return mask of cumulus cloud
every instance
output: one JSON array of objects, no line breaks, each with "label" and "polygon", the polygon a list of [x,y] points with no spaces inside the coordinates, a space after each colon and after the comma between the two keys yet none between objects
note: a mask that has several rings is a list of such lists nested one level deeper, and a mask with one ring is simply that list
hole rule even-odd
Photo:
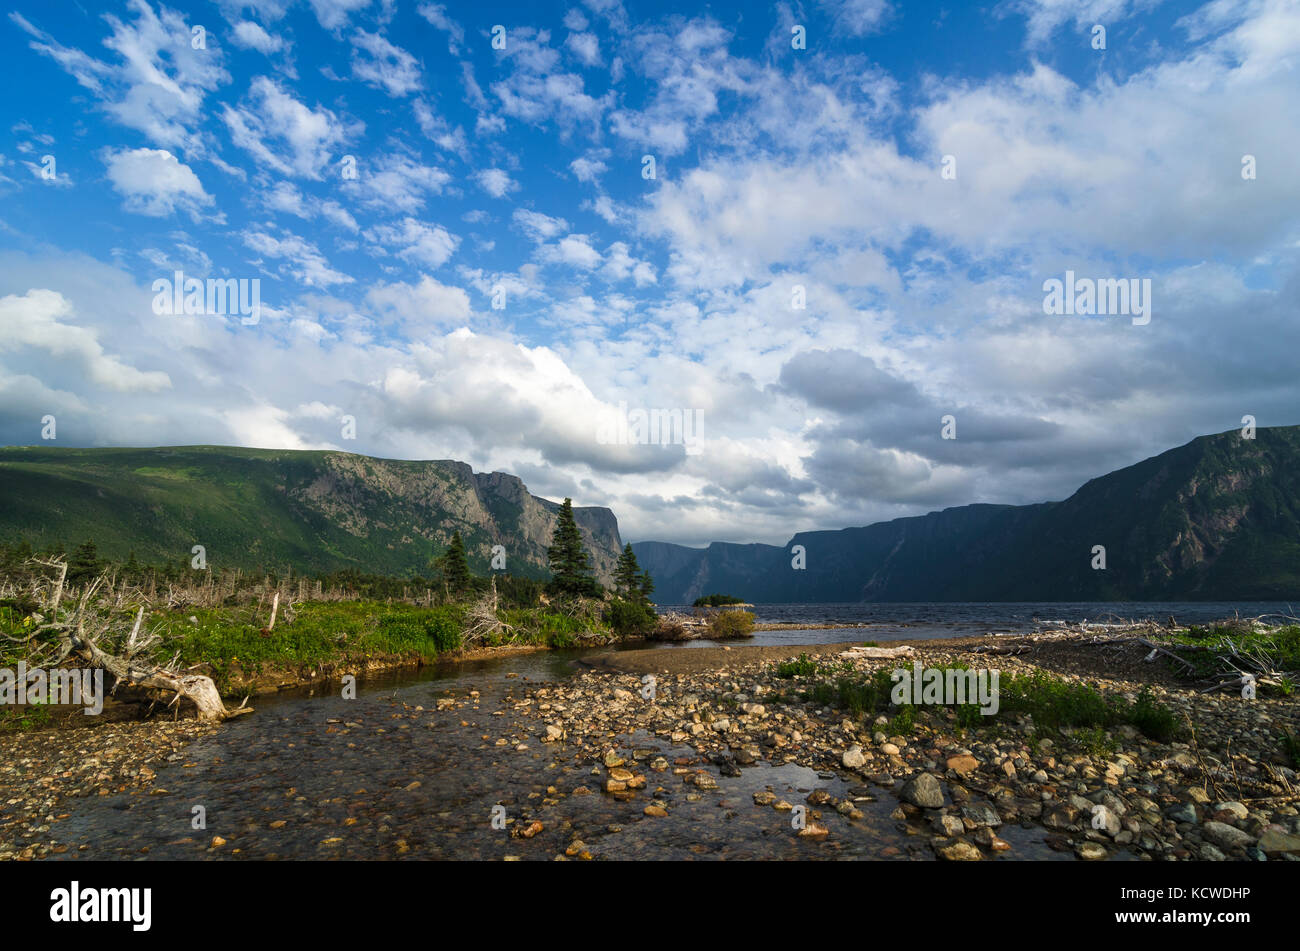
[{"label": "cumulus cloud", "polygon": [[278,237],[262,231],[254,231],[243,234],[244,244],[254,251],[269,258],[284,261],[288,273],[306,287],[328,287],[338,284],[353,283],[353,278],[332,268],[315,244],[297,235],[286,232]]},{"label": "cumulus cloud", "polygon": [[137,213],[157,217],[169,216],[180,210],[197,220],[201,209],[214,203],[213,197],[206,192],[194,171],[166,150],[141,148],[107,152],[104,157],[108,178],[115,191],[124,197],[127,210]]},{"label": "cumulus cloud", "polygon": [[400,321],[410,332],[421,333],[426,327],[443,325],[460,326],[471,318],[471,306],[468,294],[461,288],[443,284],[425,274],[416,284],[401,282],[375,285],[366,294],[366,303],[380,313],[383,319]]},{"label": "cumulus cloud", "polygon": [[497,168],[482,169],[474,175],[475,179],[484,190],[493,197],[500,198],[519,188],[518,183],[513,180],[507,172]]},{"label": "cumulus cloud", "polygon": [[[627,537],[784,541],[795,529],[857,524],[970,501],[1023,502],[1059,497],[1094,476],[1253,414],[1263,423],[1293,423],[1300,179],[1287,173],[1300,146],[1293,110],[1300,11],[1280,0],[1208,3],[1179,17],[1140,0],[1004,0],[990,31],[1013,36],[997,65],[868,59],[861,37],[914,40],[928,25],[885,0],[781,4],[758,34],[708,16],[655,15],[635,20],[617,3],[572,5],[555,32],[511,24],[507,49],[489,52],[481,24],[467,32],[445,4],[422,3],[417,12],[355,0],[311,4],[342,70],[305,68],[307,34],[286,0],[219,1],[232,46],[274,55],[273,62],[212,47],[203,60],[170,47],[184,37],[174,16],[139,0],[98,25],[108,44],[78,49],[34,13],[10,14],[23,55],[57,64],[65,95],[87,97],[87,128],[125,127],[141,134],[97,141],[109,186],[83,206],[126,227],[109,253],[120,267],[0,255],[0,296],[31,325],[0,345],[0,431],[29,439],[32,399],[73,415],[98,442],[212,442],[320,446],[336,441],[338,414],[366,421],[352,450],[402,457],[452,457],[525,475],[531,487],[613,504]],[[267,291],[257,327],[188,318],[146,324],[131,283],[174,268],[219,273],[249,266],[284,283]],[[1151,323],[1043,314],[1043,280],[1077,275],[1150,278],[1154,304]],[[603,444],[592,430],[621,406],[703,412],[701,449]],[[34,118],[0,167],[11,236],[41,202],[61,198],[21,170],[47,149]],[[1127,54],[1080,59],[1044,41],[1076,42],[1096,18],[1107,23]],[[793,55],[787,28],[797,14],[824,55]],[[163,408],[148,388],[162,367],[171,385]],[[230,79],[225,70],[260,63],[275,73]],[[658,176],[643,180],[639,160],[654,154]],[[67,307],[31,297],[34,287],[60,295]],[[416,49],[412,26],[439,48]],[[63,333],[78,349],[47,349]],[[1247,152],[1260,174],[1242,177]]]},{"label": "cumulus cloud", "polygon": [[117,56],[118,60],[100,60],[76,48],[65,46],[16,11],[9,17],[31,37],[31,48],[49,57],[99,99],[105,112],[121,125],[135,129],[156,145],[198,155],[211,151],[211,139],[199,128],[204,120],[206,96],[230,80],[220,49],[193,49],[191,27],[180,13],[163,7],[156,13],[146,0],[129,0],[127,6],[135,18],[131,23],[109,13],[103,16],[111,31],[102,44]]},{"label": "cumulus cloud", "polygon": [[430,225],[408,216],[397,223],[376,225],[365,232],[365,236],[377,245],[416,265],[434,268],[441,266],[451,257],[459,244],[460,239],[439,225]]},{"label": "cumulus cloud", "polygon": [[267,55],[282,51],[287,45],[284,39],[279,35],[273,36],[256,22],[244,20],[235,24],[232,30],[231,37],[236,45],[246,49],[252,49]]},{"label": "cumulus cloud", "polygon": [[24,348],[39,350],[57,358],[75,361],[82,369],[88,379],[98,387],[121,392],[145,391],[154,392],[169,388],[172,382],[165,371],[142,371],[119,358],[106,353],[95,332],[64,319],[74,316],[71,303],[58,290],[34,289],[21,296],[11,295],[0,298],[0,353],[13,353]]}]

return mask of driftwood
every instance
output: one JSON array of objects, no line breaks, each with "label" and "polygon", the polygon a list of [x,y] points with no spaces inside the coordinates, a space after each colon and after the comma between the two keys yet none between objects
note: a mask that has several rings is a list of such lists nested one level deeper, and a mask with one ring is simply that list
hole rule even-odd
[{"label": "driftwood", "polygon": [[494,575],[490,581],[490,591],[469,609],[462,635],[462,643],[471,644],[501,638],[508,640],[513,639],[517,633],[514,627],[501,620],[498,615],[498,597]]},{"label": "driftwood", "polygon": [[57,578],[48,586],[38,586],[37,594],[43,595],[35,629],[27,641],[32,665],[54,667],[71,658],[112,674],[116,682],[113,689],[125,684],[174,693],[172,705],[184,698],[194,704],[200,719],[220,721],[253,711],[244,705],[234,710],[226,708],[214,683],[209,677],[178,670],[175,656],[168,664],[159,664],[152,660],[152,652],[161,640],[157,635],[142,631],[144,608],[139,606],[132,626],[117,650],[103,646],[115,639],[117,624],[111,609],[122,602],[120,597],[105,604],[98,603],[105,576],[90,582],[70,608],[64,604],[67,564],[62,559],[36,560],[38,565],[57,571]]},{"label": "driftwood", "polygon": [[[1300,676],[1295,672],[1276,669],[1266,654],[1258,650],[1252,653],[1239,648],[1230,637],[1223,637],[1227,649],[1204,644],[1184,645],[1167,645],[1158,643],[1145,636],[1131,632],[1115,636],[1093,637],[1083,642],[1095,646],[1115,646],[1134,645],[1147,648],[1149,652],[1144,660],[1152,663],[1159,655],[1171,659],[1191,674],[1195,673],[1196,665],[1170,648],[1187,653],[1213,653],[1227,670],[1212,676],[1201,692],[1208,693],[1229,688],[1240,688],[1252,681],[1257,684],[1281,687],[1286,681],[1295,682]],[[1248,619],[1234,619],[1216,626],[1231,626],[1246,633],[1259,633],[1262,622],[1261,618]],[[1133,628],[1139,630],[1153,626],[1149,623]]]},{"label": "driftwood", "polygon": [[841,659],[852,659],[893,658],[913,654],[914,648],[910,646],[901,645],[893,647],[879,647],[857,646],[852,647],[838,655]]}]

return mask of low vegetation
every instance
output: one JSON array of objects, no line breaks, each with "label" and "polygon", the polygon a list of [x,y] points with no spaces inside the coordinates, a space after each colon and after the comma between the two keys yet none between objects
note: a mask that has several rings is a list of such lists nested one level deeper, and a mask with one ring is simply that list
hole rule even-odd
[{"label": "low vegetation", "polygon": [[911,703],[894,704],[891,696],[895,685],[890,668],[863,671],[846,662],[819,662],[802,653],[799,658],[775,665],[776,676],[795,682],[784,697],[842,710],[857,718],[889,716],[889,731],[905,736],[921,718],[950,717],[960,730],[995,730],[1003,718],[1031,717],[1037,734],[1061,738],[1089,752],[1103,752],[1113,746],[1109,733],[1127,724],[1152,739],[1165,743],[1179,736],[1180,726],[1172,711],[1143,689],[1133,702],[1104,693],[1090,685],[1057,677],[1041,670],[1026,674],[1002,674],[999,683],[998,712],[985,716],[977,703],[917,706]]},{"label": "low vegetation", "polygon": [[[552,552],[553,578],[549,583],[503,574],[479,578],[470,571],[458,533],[432,565],[431,577],[388,578],[349,571],[307,578],[251,577],[235,571],[221,573],[172,565],[141,565],[133,558],[118,564],[100,558],[93,542],[82,543],[69,555],[33,552],[25,546],[0,547],[0,666],[13,668],[22,660],[30,666],[51,656],[49,593],[57,588],[60,619],[73,610],[90,611],[107,632],[147,631],[147,647],[132,661],[209,677],[223,696],[238,696],[265,680],[308,679],[322,672],[361,671],[371,664],[426,663],[466,649],[510,646],[575,647],[646,635],[659,621],[650,599],[654,582],[640,568],[629,544],[619,559],[612,590],[606,591],[594,578],[567,498],[558,520]],[[0,728],[30,728],[45,725],[49,713],[36,704],[0,711]]]},{"label": "low vegetation", "polygon": [[712,639],[719,640],[739,638],[752,636],[755,624],[755,616],[752,612],[734,610],[716,612],[710,616],[708,622],[709,635]]},{"label": "low vegetation", "polygon": [[1277,696],[1292,696],[1300,679],[1300,624],[1272,626],[1250,621],[1222,623],[1207,627],[1191,627],[1168,638],[1169,650],[1183,660],[1185,667],[1180,672],[1197,679],[1232,678],[1246,672],[1256,677],[1260,692]]}]

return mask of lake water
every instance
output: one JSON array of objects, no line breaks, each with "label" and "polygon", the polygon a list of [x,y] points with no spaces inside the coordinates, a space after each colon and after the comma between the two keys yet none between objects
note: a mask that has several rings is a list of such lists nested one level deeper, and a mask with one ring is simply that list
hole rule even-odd
[{"label": "lake water", "polygon": [[[757,632],[751,643],[828,643],[860,638],[875,640],[1027,633],[1064,622],[1069,624],[1153,620],[1163,623],[1172,617],[1181,625],[1202,625],[1228,618],[1262,617],[1275,623],[1300,616],[1300,603],[1272,602],[984,602],[974,603],[918,602],[910,603],[857,603],[759,604],[750,608],[759,623],[824,624],[867,624],[860,632],[844,630]],[[659,605],[659,612],[690,613],[694,608],[684,605]],[[681,646],[712,646],[713,642],[691,641]]]}]

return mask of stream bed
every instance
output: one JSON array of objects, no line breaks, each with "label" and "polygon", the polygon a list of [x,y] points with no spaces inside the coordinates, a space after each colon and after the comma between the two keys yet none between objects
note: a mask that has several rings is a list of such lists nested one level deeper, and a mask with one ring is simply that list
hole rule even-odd
[{"label": "stream bed", "polygon": [[[706,791],[684,783],[670,768],[647,772],[648,786],[628,796],[604,793],[604,769],[563,742],[543,742],[541,721],[515,714],[512,701],[530,687],[571,677],[578,659],[597,650],[517,654],[373,677],[359,682],[357,699],[343,699],[334,684],[259,699],[257,711],[199,739],[159,768],[151,787],[76,800],[67,818],[53,825],[49,834],[68,847],[57,859],[485,859],[554,860],[557,856],[604,859],[932,859],[926,829],[890,817],[899,804],[892,788],[858,786],[838,774],[761,760],[743,769],[720,770],[691,748],[645,733],[609,737],[609,745],[644,772],[649,761],[662,756],[673,766],[711,769],[718,787]],[[1005,859],[1071,858],[1046,848],[1042,828],[1005,825],[997,833],[1012,846]],[[765,790],[807,812],[829,831],[820,839],[796,834],[791,812],[754,804],[753,794]],[[852,819],[805,802],[816,788],[852,801],[862,816]],[[667,815],[646,815],[649,804],[661,806]],[[808,631],[809,644],[830,632]],[[770,633],[789,643],[791,630]]]}]

